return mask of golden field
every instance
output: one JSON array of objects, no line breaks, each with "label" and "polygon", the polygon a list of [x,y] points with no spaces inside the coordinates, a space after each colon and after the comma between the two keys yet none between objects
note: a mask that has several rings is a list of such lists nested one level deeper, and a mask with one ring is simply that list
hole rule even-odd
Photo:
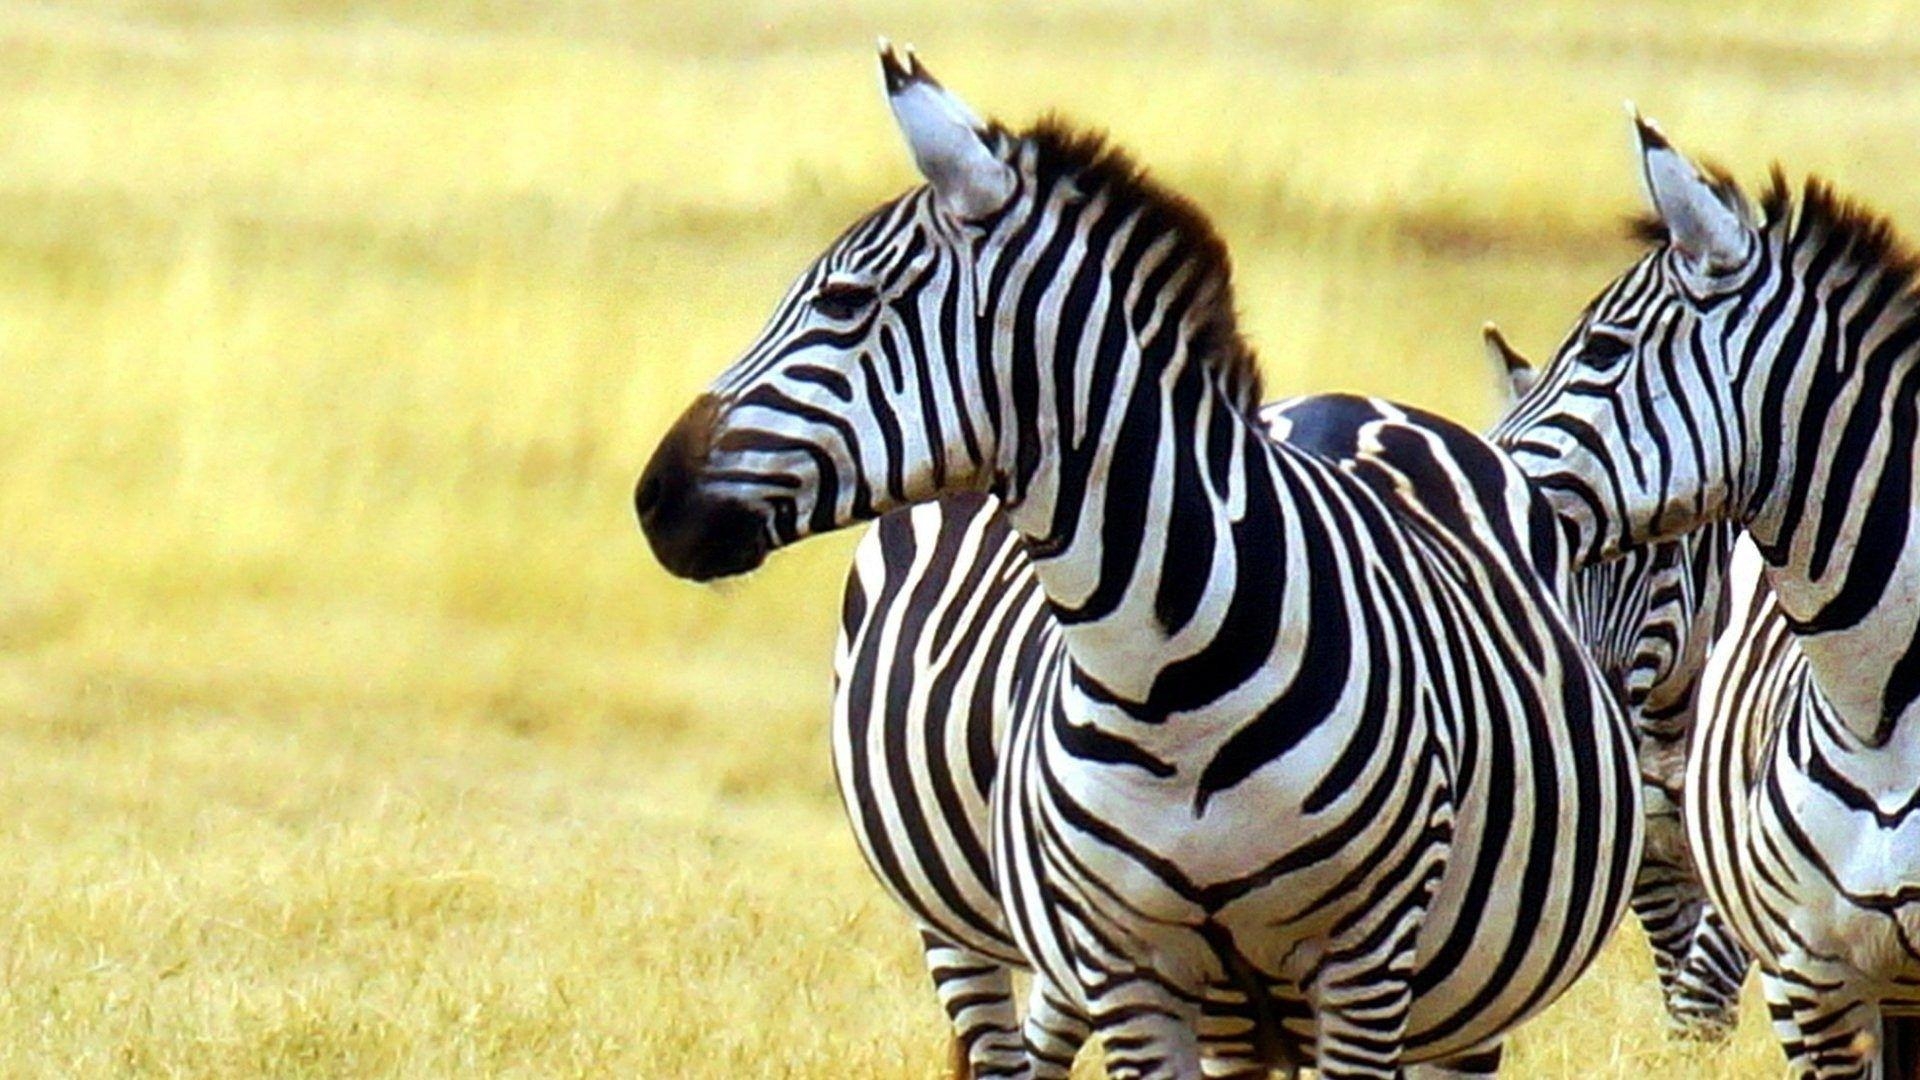
[{"label": "golden field", "polygon": [[[0,0],[0,1076],[934,1076],[944,1061],[944,1024],[920,973],[914,935],[861,866],[831,790],[825,733],[828,657],[849,536],[808,544],[743,582],[702,590],[654,567],[631,520],[631,481],[674,413],[749,339],[791,275],[849,219],[913,178],[876,88],[873,36],[914,42],[941,77],[983,110],[1019,123],[1051,107],[1107,128],[1212,213],[1237,252],[1241,306],[1276,393],[1358,387],[1483,421],[1493,400],[1475,329],[1490,316],[1538,355],[1631,253],[1618,224],[1639,198],[1621,100],[1630,96],[1680,140],[1756,183],[1770,160],[1827,174],[1920,230],[1919,11],[1900,4],[1459,4],[1138,5],[1028,0],[969,9],[925,0],[865,4],[121,0],[33,5]],[[1631,930],[1566,1000],[1515,1038],[1511,1076],[1766,1077],[1783,1071],[1754,1003],[1734,1046],[1690,1049],[1663,1036],[1644,948]]]}]

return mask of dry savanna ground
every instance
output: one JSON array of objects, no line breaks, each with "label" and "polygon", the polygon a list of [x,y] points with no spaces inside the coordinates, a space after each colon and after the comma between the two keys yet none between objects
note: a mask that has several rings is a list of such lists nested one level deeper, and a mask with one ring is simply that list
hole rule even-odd
[{"label": "dry savanna ground", "polygon": [[[941,76],[985,110],[1019,122],[1053,106],[1106,127],[1214,213],[1237,253],[1242,306],[1276,392],[1358,387],[1483,420],[1493,400],[1474,331],[1490,315],[1539,353],[1630,253],[1617,225],[1638,199],[1620,100],[1631,96],[1679,138],[1756,181],[1770,159],[1827,173],[1920,228],[1920,45],[1900,4],[1304,4],[933,3],[306,2],[302,0],[0,2],[0,1076],[931,1076],[944,1038],[905,924],[860,866],[830,787],[824,727],[832,618],[850,537],[810,544],[745,581],[705,590],[670,580],[649,561],[630,519],[631,478],[674,413],[750,336],[786,281],[842,224],[911,178],[878,95],[869,46],[876,32],[917,43]],[[1754,1009],[1732,1047],[1693,1050],[1661,1035],[1643,944],[1627,931],[1594,973],[1514,1041],[1513,1076],[1773,1076],[1780,1067]]]}]

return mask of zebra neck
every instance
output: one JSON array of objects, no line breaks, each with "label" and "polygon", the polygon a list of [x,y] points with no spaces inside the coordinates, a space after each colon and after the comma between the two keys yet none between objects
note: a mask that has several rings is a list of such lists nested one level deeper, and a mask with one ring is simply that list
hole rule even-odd
[{"label": "zebra neck", "polygon": [[[1041,449],[1027,498],[1008,507],[1010,521],[1026,540],[1036,573],[1061,626],[1075,680],[1090,698],[1116,707],[1134,719],[1157,720],[1215,696],[1207,678],[1162,679],[1163,672],[1207,648],[1229,616],[1244,617],[1249,598],[1234,598],[1244,556],[1234,534],[1263,531],[1277,541],[1283,520],[1272,474],[1273,446],[1213,371],[1198,365],[1133,380],[1124,395],[1115,396],[1107,430],[1078,442],[1062,438]],[[1262,580],[1260,603],[1281,603],[1281,582]]]},{"label": "zebra neck", "polygon": [[1767,576],[1806,655],[1816,684],[1841,720],[1871,747],[1886,743],[1893,725],[1914,712],[1920,697],[1920,519],[1920,443],[1915,422],[1920,366],[1915,348],[1877,349],[1891,339],[1912,341],[1912,334],[1875,327],[1839,336],[1860,343],[1837,360],[1823,355],[1798,366],[1815,368],[1813,376],[1782,395],[1799,407],[1759,433],[1770,442],[1773,477],[1751,522],[1751,530],[1767,564]]},{"label": "zebra neck", "polygon": [[[1884,746],[1900,721],[1920,715],[1920,572],[1920,507],[1904,506],[1896,513],[1863,516],[1855,523],[1841,525],[1854,540],[1820,545],[1811,526],[1783,549],[1783,561],[1769,564],[1767,574],[1812,670],[1814,681],[1838,718],[1868,746]],[[1846,514],[1846,503],[1838,502],[1828,512]]]}]

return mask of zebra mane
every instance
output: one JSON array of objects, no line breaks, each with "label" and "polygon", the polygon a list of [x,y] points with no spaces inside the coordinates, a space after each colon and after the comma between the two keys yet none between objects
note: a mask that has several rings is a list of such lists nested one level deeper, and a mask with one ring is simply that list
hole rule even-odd
[{"label": "zebra mane", "polygon": [[1196,294],[1198,306],[1192,313],[1198,332],[1192,347],[1205,363],[1224,378],[1231,398],[1250,417],[1262,402],[1262,386],[1256,356],[1239,331],[1233,295],[1231,259],[1226,245],[1205,213],[1193,201],[1161,184],[1102,131],[1078,127],[1051,113],[1017,136],[1036,150],[1037,189],[1045,191],[1057,183],[1070,181],[1087,195],[1104,194],[1116,208],[1136,210],[1140,215],[1139,228],[1171,237],[1175,245],[1173,257],[1191,265],[1205,286]]},{"label": "zebra mane", "polygon": [[1791,229],[1793,245],[1837,246],[1839,261],[1874,271],[1903,297],[1910,317],[1920,317],[1920,297],[1915,297],[1914,282],[1920,274],[1920,256],[1900,235],[1889,218],[1855,198],[1836,192],[1831,183],[1816,176],[1809,176],[1804,183],[1796,211],[1784,173],[1777,164],[1772,169],[1769,187],[1761,199],[1768,228]]}]

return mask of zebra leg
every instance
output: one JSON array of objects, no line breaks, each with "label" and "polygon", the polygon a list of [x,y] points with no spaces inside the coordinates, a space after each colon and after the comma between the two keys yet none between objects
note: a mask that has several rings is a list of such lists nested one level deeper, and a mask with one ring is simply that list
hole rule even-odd
[{"label": "zebra leg", "polygon": [[1315,1060],[1319,1075],[1326,1080],[1390,1080],[1400,1074],[1400,1056],[1412,991],[1408,979],[1370,966],[1361,968],[1325,967],[1316,986],[1317,1034]]},{"label": "zebra leg", "polygon": [[1044,977],[1036,976],[1028,996],[1028,1010],[1024,1031],[1025,1056],[1030,1061],[1034,1080],[1053,1080],[1069,1076],[1078,1053],[1089,1035],[1091,1027],[1083,1012],[1069,1001]]},{"label": "zebra leg", "polygon": [[[1202,1056],[1202,1073],[1206,1080],[1268,1080],[1276,1071],[1256,1058],[1238,1053],[1217,1056],[1208,1050]],[[1278,1075],[1289,1080],[1298,1074],[1290,1067],[1282,1067]]]},{"label": "zebra leg", "polygon": [[1289,1080],[1296,1076],[1297,1063],[1288,1060],[1284,1049],[1264,1042],[1273,1034],[1261,1032],[1258,1011],[1243,993],[1223,986],[1211,989],[1203,1006],[1200,1033],[1203,1073],[1207,1080],[1266,1080],[1276,1071]]},{"label": "zebra leg", "polygon": [[1879,1054],[1881,1027],[1878,1005],[1859,996],[1851,973],[1762,970],[1762,986],[1774,1030],[1788,1059],[1790,1074],[1798,1080],[1873,1080],[1880,1077]]},{"label": "zebra leg", "polygon": [[[1314,974],[1310,991],[1315,1017],[1315,1065],[1322,1080],[1371,1077],[1386,1080],[1400,1075],[1404,1040],[1412,999],[1411,983],[1418,935],[1430,901],[1446,863],[1445,848],[1429,852],[1421,873],[1402,876],[1399,903],[1378,902],[1379,914],[1348,928],[1329,948]],[[1443,809],[1435,817],[1444,820],[1449,812]]]},{"label": "zebra leg", "polygon": [[1203,1073],[1207,1080],[1264,1080],[1268,1075],[1267,1065],[1260,1060],[1256,1047],[1258,1035],[1255,1021],[1237,994],[1230,1001],[1210,996],[1203,1008],[1200,1035]]},{"label": "zebra leg", "polygon": [[1813,1075],[1811,1065],[1807,1060],[1799,1028],[1794,1019],[1793,1009],[1784,986],[1770,970],[1762,966],[1760,978],[1763,997],[1767,1005],[1770,1025],[1788,1062],[1790,1075],[1796,1080],[1805,1080]]},{"label": "zebra leg", "polygon": [[1106,1073],[1110,1080],[1196,1080],[1202,1073],[1197,1032],[1201,1011],[1198,1003],[1182,997],[1167,983],[1149,973],[1116,974],[1101,983],[1091,1003],[1094,1025],[1103,1046]]},{"label": "zebra leg", "polygon": [[1693,875],[1678,811],[1666,790],[1659,784],[1643,780],[1642,791],[1645,802],[1643,855],[1630,898],[1631,907],[1645,934],[1652,952],[1656,974],[1668,1014],[1668,1027],[1677,1034],[1685,1034],[1686,1023],[1675,1008],[1676,983],[1686,959],[1688,948],[1705,909],[1705,892]]},{"label": "zebra leg", "polygon": [[1723,1041],[1730,1038],[1737,1024],[1740,989],[1752,958],[1734,938],[1715,910],[1708,906],[1688,946],[1686,958],[1667,997],[1669,1013],[1682,1037],[1707,1041]]},{"label": "zebra leg", "polygon": [[1400,1074],[1400,1057],[1411,1001],[1410,979],[1414,939],[1420,920],[1418,911],[1402,913],[1398,926],[1387,927],[1384,941],[1378,933],[1367,936],[1350,951],[1331,952],[1317,971],[1312,988],[1316,1025],[1315,1063],[1323,1080],[1366,1078],[1390,1080]]},{"label": "zebra leg", "polygon": [[[1729,1038],[1736,1024],[1739,990],[1749,959],[1714,912],[1694,868],[1676,802],[1668,783],[1644,771],[1649,767],[1643,759],[1645,842],[1642,864],[1635,881],[1630,903],[1651,947],[1671,1036],[1710,1043]],[[1655,733],[1644,733],[1643,757],[1670,744]]]},{"label": "zebra leg", "polygon": [[950,1063],[955,1080],[978,1080],[990,1077],[1025,1077],[1029,1067],[1020,1032],[1020,1021],[1009,968],[998,961],[954,943],[930,931],[921,932],[925,959],[937,995],[951,1023]]}]

